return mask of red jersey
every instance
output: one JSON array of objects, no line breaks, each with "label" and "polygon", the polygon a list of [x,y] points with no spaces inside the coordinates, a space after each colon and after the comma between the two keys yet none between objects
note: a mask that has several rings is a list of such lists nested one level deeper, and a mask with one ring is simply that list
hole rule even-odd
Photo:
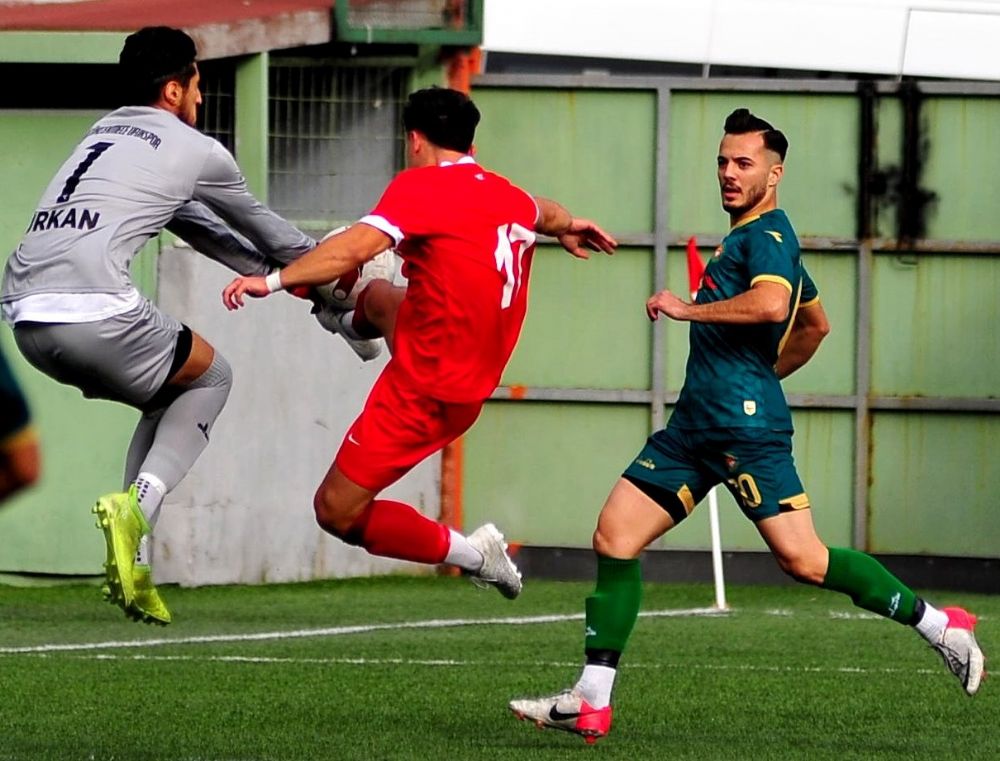
[{"label": "red jersey", "polygon": [[459,162],[404,170],[390,183],[374,210],[360,221],[391,235],[404,262],[403,273],[408,279],[408,290],[397,317],[392,361],[424,394],[443,401],[468,402],[486,399],[495,390],[519,336],[527,306],[527,286],[535,240],[534,227],[539,213],[533,197],[506,179],[477,165],[469,156]]}]

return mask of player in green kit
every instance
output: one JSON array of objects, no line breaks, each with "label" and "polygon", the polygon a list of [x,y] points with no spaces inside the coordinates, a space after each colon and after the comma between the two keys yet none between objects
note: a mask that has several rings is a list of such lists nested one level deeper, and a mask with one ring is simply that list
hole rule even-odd
[{"label": "player in green kit", "polygon": [[37,436],[24,395],[1,351],[0,353],[0,502],[36,482],[39,476],[41,459]]},{"label": "player in green kit", "polygon": [[520,719],[582,735],[590,742],[608,733],[612,718],[611,695],[620,657],[637,618],[641,599],[640,553],[646,546],[682,521],[715,484],[724,483],[761,534],[782,569],[798,581],[848,594],[857,606],[915,628],[939,654],[970,696],[978,690],[985,662],[973,633],[975,617],[960,608],[937,609],[920,598],[871,556],[852,549],[828,548],[814,531],[809,500],[793,465],[791,416],[779,381],[810,360],[830,328],[815,285],[802,265],[797,238],[785,213],[777,207],[777,193],[788,143],[781,131],[741,108],[727,118],[717,160],[723,209],[730,214],[731,229],[709,263],[693,305],[666,290],[652,296],[645,305],[651,321],[662,315],[690,323],[690,347],[685,382],[667,428],[653,434],[613,488],[602,509],[593,541],[598,563],[596,590],[586,601],[585,665],[575,687],[548,697],[510,701],[510,708]]}]

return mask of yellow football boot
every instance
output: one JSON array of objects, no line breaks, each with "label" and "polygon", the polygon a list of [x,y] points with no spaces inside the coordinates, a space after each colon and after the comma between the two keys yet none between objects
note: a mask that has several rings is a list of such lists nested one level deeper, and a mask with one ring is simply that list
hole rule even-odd
[{"label": "yellow football boot", "polygon": [[138,505],[136,490],[134,484],[127,492],[107,494],[99,498],[92,511],[97,517],[97,527],[101,529],[105,537],[107,548],[105,567],[106,578],[105,599],[127,612],[135,597],[134,562],[140,538],[149,532],[149,526]]}]

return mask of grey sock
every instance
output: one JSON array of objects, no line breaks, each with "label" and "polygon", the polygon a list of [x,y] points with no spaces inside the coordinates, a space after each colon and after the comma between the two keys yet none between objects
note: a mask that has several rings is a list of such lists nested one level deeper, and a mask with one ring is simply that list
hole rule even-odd
[{"label": "grey sock", "polygon": [[226,402],[232,383],[232,370],[220,353],[216,352],[212,363],[202,375],[186,387],[184,391],[169,405],[165,408],[156,426],[154,439],[138,470],[158,477],[169,492],[183,479],[208,443],[211,428]]},{"label": "grey sock", "polygon": [[150,412],[144,413],[140,418],[132,437],[126,457],[126,463],[123,484],[123,490],[127,490],[138,476],[142,463],[146,457],[153,443],[157,426],[165,410],[160,409]]}]

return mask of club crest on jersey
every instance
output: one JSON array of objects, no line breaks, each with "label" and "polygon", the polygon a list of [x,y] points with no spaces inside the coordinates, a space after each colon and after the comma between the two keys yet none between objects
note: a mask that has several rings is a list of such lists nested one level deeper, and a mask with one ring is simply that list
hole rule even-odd
[{"label": "club crest on jersey", "polygon": [[731,472],[735,471],[739,464],[738,458],[730,453],[724,453],[723,455],[726,468]]},{"label": "club crest on jersey", "polygon": [[715,250],[712,258],[715,259],[719,258],[722,254],[724,249],[723,245],[720,244]]},{"label": "club crest on jersey", "polygon": [[743,403],[743,410],[746,415],[751,416],[755,415],[757,410],[757,406],[755,401],[751,400],[745,400]]}]

